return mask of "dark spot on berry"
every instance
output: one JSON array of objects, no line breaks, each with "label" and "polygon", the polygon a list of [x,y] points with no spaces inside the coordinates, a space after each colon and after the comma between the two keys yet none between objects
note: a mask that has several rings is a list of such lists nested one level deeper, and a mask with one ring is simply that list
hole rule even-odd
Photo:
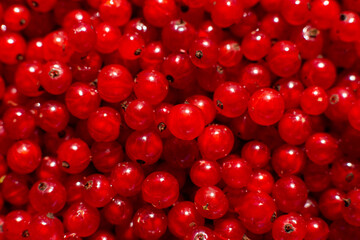
[{"label": "dark spot on berry", "polygon": [[31,3],[33,7],[38,7],[39,5],[36,1],[32,1]]},{"label": "dark spot on berry", "polygon": [[39,182],[38,189],[41,191],[43,191],[47,189],[47,184],[43,182],[41,182],[40,184]]},{"label": "dark spot on berry", "polygon": [[331,104],[335,104],[339,102],[339,98],[338,94],[332,94],[334,95],[330,96],[329,100]]},{"label": "dark spot on berry", "polygon": [[274,222],[275,221],[277,217],[277,213],[275,211],[272,215],[271,220],[271,222]]},{"label": "dark spot on berry", "polygon": [[134,53],[135,56],[137,56],[141,54],[142,50],[139,48],[140,49],[136,49]]},{"label": "dark spot on berry", "polygon": [[58,132],[58,137],[62,138],[65,137],[66,133],[63,129],[62,131]]},{"label": "dark spot on berry", "polygon": [[167,128],[165,123],[161,122],[158,124],[158,130],[161,132],[165,131],[166,129]]},{"label": "dark spot on berry", "polygon": [[182,5],[180,8],[181,12],[185,13],[189,11],[189,7],[185,5]]},{"label": "dark spot on berry", "polygon": [[223,74],[224,72],[224,70],[221,66],[217,65],[216,69],[219,74]]},{"label": "dark spot on berry", "polygon": [[345,208],[346,207],[349,207],[351,203],[351,200],[349,199],[343,199],[344,203]]},{"label": "dark spot on berry", "polygon": [[203,52],[201,50],[197,50],[199,51],[196,51],[195,56],[196,58],[201,59],[203,56]]},{"label": "dark spot on berry", "polygon": [[174,81],[174,79],[171,75],[167,75],[166,78],[170,83],[173,83]]},{"label": "dark spot on berry", "polygon": [[93,181],[91,180],[89,181],[88,181],[84,184],[84,188],[87,190],[91,188],[92,188],[93,184]]},{"label": "dark spot on berry", "polygon": [[143,160],[138,159],[135,161],[141,165],[145,164],[146,162]]},{"label": "dark spot on berry", "polygon": [[16,57],[17,60],[19,61],[23,61],[24,60],[24,56],[22,54],[18,54]]},{"label": "dark spot on berry", "polygon": [[129,104],[128,101],[123,101],[120,106],[121,106],[121,107],[125,112]]},{"label": "dark spot on berry", "polygon": [[206,205],[202,206],[203,210],[209,210],[209,203],[206,203]]},{"label": "dark spot on berry", "polygon": [[222,110],[224,108],[223,103],[219,100],[216,101],[216,106]]},{"label": "dark spot on berry", "polygon": [[345,178],[345,181],[349,183],[354,179],[354,175],[351,171],[351,173],[348,173]]},{"label": "dark spot on berry", "polygon": [[62,167],[67,168],[67,170],[70,166],[68,162],[64,161],[62,163]]},{"label": "dark spot on berry", "polygon": [[345,14],[340,14],[340,19],[341,21],[345,21],[347,17],[346,16]]},{"label": "dark spot on berry", "polygon": [[60,74],[58,70],[56,69],[51,69],[48,74],[50,74],[48,75],[52,78],[55,78],[59,76]]},{"label": "dark spot on berry", "polygon": [[292,224],[285,224],[284,229],[286,233],[292,233],[294,230],[294,228]]},{"label": "dark spot on berry", "polygon": [[22,237],[24,238],[28,238],[30,236],[28,230],[26,230],[22,232]]},{"label": "dark spot on berry", "polygon": [[308,33],[309,37],[314,38],[318,37],[316,36],[321,32],[319,30],[315,28],[310,28],[312,29],[309,29]]},{"label": "dark spot on berry", "polygon": [[47,213],[47,215],[46,216],[51,219],[54,219],[54,214],[52,213]]},{"label": "dark spot on berry", "polygon": [[44,91],[44,89],[41,85],[38,87],[38,91]]},{"label": "dark spot on berry", "polygon": [[21,27],[22,26],[26,24],[26,20],[25,19],[21,19],[19,23],[20,23]]}]

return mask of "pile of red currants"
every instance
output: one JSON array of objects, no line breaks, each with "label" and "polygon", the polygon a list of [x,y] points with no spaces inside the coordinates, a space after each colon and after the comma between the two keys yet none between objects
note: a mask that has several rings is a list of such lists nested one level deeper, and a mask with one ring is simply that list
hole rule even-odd
[{"label": "pile of red currants", "polygon": [[290,240],[360,240],[360,1],[356,0],[0,0],[0,240]]}]

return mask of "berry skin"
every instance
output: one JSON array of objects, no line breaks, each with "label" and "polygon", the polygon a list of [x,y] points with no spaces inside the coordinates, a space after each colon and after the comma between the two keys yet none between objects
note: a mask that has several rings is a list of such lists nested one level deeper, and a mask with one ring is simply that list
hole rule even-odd
[{"label": "berry skin", "polygon": [[14,4],[7,8],[5,12],[4,13],[3,20],[4,18],[4,23],[9,30],[12,31],[19,31],[25,29],[28,25],[30,21],[31,15],[29,10],[23,5],[18,4]]},{"label": "berry skin", "polygon": [[217,44],[210,39],[208,38],[198,38],[200,39],[196,39],[191,45],[190,48],[189,53],[192,63],[196,66],[200,68],[207,68],[211,67],[216,64],[216,63],[218,59],[218,48]]},{"label": "berry skin", "polygon": [[38,126],[45,131],[49,133],[57,133],[65,129],[68,123],[69,119],[69,114],[67,110],[65,105],[62,102],[54,100],[50,100],[48,101],[43,103],[38,110],[37,118],[36,121]]},{"label": "berry skin", "polygon": [[143,239],[157,239],[164,235],[166,231],[167,227],[167,217],[165,213],[161,210],[155,208],[151,206],[145,206],[137,210],[133,218],[134,230],[137,236]]},{"label": "berry skin", "polygon": [[112,108],[108,107],[100,107],[94,112],[90,115],[87,122],[88,130],[90,135],[95,141],[100,142],[110,142],[115,140],[119,137],[121,121],[120,113]]},{"label": "berry skin", "polygon": [[135,130],[144,130],[148,128],[153,124],[155,116],[154,110],[152,105],[146,101],[136,99],[136,100],[132,101],[127,105],[125,110],[124,119],[127,125],[131,128]]},{"label": "berry skin", "polygon": [[322,88],[326,90],[327,89],[331,87],[334,83],[336,79],[336,69],[333,63],[329,60],[325,58],[314,58],[316,59],[309,60],[305,62],[301,69],[301,79],[304,84],[309,87],[312,86],[317,86]]},{"label": "berry skin", "polygon": [[326,109],[325,114],[330,120],[335,121],[347,121],[349,112],[351,109],[356,100],[356,99],[352,91],[347,88],[341,87],[335,87],[327,91],[329,102],[328,108]]},{"label": "berry skin", "polygon": [[130,222],[133,215],[134,207],[133,208],[133,203],[128,198],[117,196],[116,196],[111,199],[110,203],[109,203],[103,208],[102,213],[105,219],[110,223],[116,225],[124,225]]},{"label": "berry skin", "polygon": [[188,201],[184,201],[177,204],[172,208],[170,210],[168,214],[168,227],[171,233],[173,234],[177,237],[181,238],[185,237],[186,233],[190,231],[193,227],[200,226],[204,225],[204,219],[197,211],[193,202]]},{"label": "berry skin", "polygon": [[42,65],[40,62],[36,61],[26,61],[19,64],[17,69],[15,73],[15,84],[17,88],[20,92],[26,96],[33,97],[40,96],[43,92],[40,88],[40,78],[42,71]]},{"label": "berry skin", "polygon": [[29,196],[30,203],[33,208],[37,211],[43,213],[56,213],[63,209],[66,202],[66,192],[65,188],[59,181],[51,179],[38,180],[40,181],[35,182],[30,191]]},{"label": "berry skin", "polygon": [[121,36],[121,34],[120,29],[113,25],[105,22],[101,23],[95,27],[96,35],[96,41],[95,46],[96,50],[102,53],[110,53],[115,51],[119,47],[119,43],[118,42]]},{"label": "berry skin", "polygon": [[142,70],[137,76],[135,80],[134,92],[138,99],[148,101],[151,105],[156,105],[164,100],[168,93],[169,84],[165,77],[162,73],[155,70]]},{"label": "berry skin", "polygon": [[126,24],[130,19],[132,12],[132,7],[129,1],[127,0],[101,0],[99,5],[98,7],[100,15],[100,16],[104,22],[108,22],[115,25],[116,26],[122,26]]},{"label": "berry skin", "polygon": [[214,93],[213,101],[215,105],[218,112],[226,117],[233,118],[241,116],[246,110],[249,99],[249,94],[245,88],[239,83],[230,81],[225,83],[224,83],[217,87]]},{"label": "berry skin", "polygon": [[71,114],[80,119],[88,119],[92,112],[96,111],[100,105],[101,100],[98,92],[96,88],[88,84],[77,82],[70,86],[66,92],[65,97],[65,101],[67,108]]},{"label": "berry skin", "polygon": [[345,194],[341,191],[337,190],[339,189],[330,188],[323,192],[320,197],[318,202],[319,204],[319,208],[321,213],[326,219],[333,220],[341,219],[342,217],[342,208],[344,204]]},{"label": "berry skin", "polygon": [[179,185],[175,177],[166,172],[158,171],[152,173],[146,177],[142,185],[142,196],[145,201],[151,204],[156,208],[160,209],[169,207],[177,201],[179,194]]},{"label": "berry skin", "polygon": [[42,73],[40,76],[40,83],[43,88],[49,93],[55,95],[59,95],[64,93],[69,87],[71,85],[72,79],[71,71],[69,67],[65,64],[61,62],[55,61],[51,61],[49,62],[48,62],[42,66]]},{"label": "berry skin", "polygon": [[63,217],[63,223],[66,230],[70,232],[75,233],[81,237],[86,237],[90,236],[95,233],[98,228],[100,224],[100,215],[99,211],[95,208],[83,202],[77,202],[70,205],[68,209],[64,212]]},{"label": "berry skin", "polygon": [[307,199],[308,194],[306,185],[300,178],[292,175],[281,178],[277,181],[274,186],[273,191],[273,195],[276,204],[280,211],[288,213],[295,211],[299,211],[304,205]]},{"label": "berry skin", "polygon": [[241,43],[243,53],[246,58],[252,61],[257,61],[261,59],[267,55],[270,50],[271,46],[271,40],[269,36],[265,33],[261,31],[254,31],[250,33],[249,33],[243,37],[242,44]]},{"label": "berry skin", "polygon": [[177,17],[177,9],[176,5],[175,0],[168,0],[164,1],[160,0],[145,0],[143,8],[143,12],[145,20],[155,27],[163,27],[165,26]]},{"label": "berry skin", "polygon": [[38,144],[30,140],[22,140],[16,142],[12,145],[8,151],[7,156],[7,162],[9,167],[15,172],[21,174],[28,174],[34,171],[39,165],[41,161],[41,150]]},{"label": "berry skin", "polygon": [[274,202],[272,198],[268,194],[260,192],[261,193],[254,192],[250,192],[245,194],[235,211],[239,214],[239,218],[242,223],[246,229],[253,233],[258,234],[263,234],[271,230],[274,221],[276,217],[276,207]]},{"label": "berry skin", "polygon": [[297,73],[300,68],[301,64],[301,58],[299,54],[299,51],[295,44],[289,41],[279,41],[272,46],[266,58],[269,65],[271,71],[278,76],[283,77],[289,77]]},{"label": "berry skin", "polygon": [[112,186],[115,192],[122,196],[127,197],[134,196],[140,192],[142,183],[144,179],[144,172],[140,165],[136,163],[132,162],[125,162],[117,164],[111,171],[110,179]]},{"label": "berry skin", "polygon": [[261,168],[265,167],[268,163],[270,159],[270,151],[269,147],[265,144],[261,142],[254,140],[255,141],[250,141],[245,144],[242,149],[241,153],[241,157],[245,159],[251,166],[253,168]]},{"label": "berry skin", "polygon": [[0,45],[3,50],[0,53],[0,62],[7,64],[15,64],[21,62],[24,58],[26,47],[26,43],[23,37],[20,35],[16,33],[6,32],[0,36]]},{"label": "berry skin", "polygon": [[350,224],[350,225],[359,227],[360,225],[360,210],[359,206],[360,198],[360,191],[358,190],[353,190],[349,192],[348,192],[345,199],[344,198],[344,203],[342,209],[342,217],[343,215],[345,221]]},{"label": "berry skin", "polygon": [[229,206],[228,200],[227,199],[223,191],[217,187],[213,186],[209,186],[207,187],[203,187],[201,188],[196,192],[194,200],[195,206],[198,212],[204,217],[210,219],[216,219],[220,218],[225,215],[228,210]]},{"label": "berry skin", "polygon": [[30,7],[31,8],[35,11],[40,12],[48,12],[56,6],[57,0],[26,0],[26,1]]},{"label": "berry skin", "polygon": [[295,145],[299,145],[304,143],[308,138],[312,132],[311,122],[309,116],[300,110],[294,109],[296,110],[290,110],[283,115],[278,124],[278,130],[280,135],[283,140],[289,144]]},{"label": "berry skin", "polygon": [[284,1],[282,2],[280,10],[282,15],[289,24],[294,25],[301,25],[307,22],[309,19],[311,15],[310,10],[310,0],[302,0],[298,1],[294,0],[290,0],[288,1]]},{"label": "berry skin", "polygon": [[31,215],[29,213],[22,210],[15,210],[17,211],[12,211],[6,215],[3,225],[4,238],[7,239],[19,240],[28,238],[29,236],[29,227],[31,219]]},{"label": "berry skin", "polygon": [[336,21],[339,16],[340,12],[340,7],[338,2],[333,0],[328,1],[326,0],[316,0],[311,3],[311,21],[317,28],[322,29],[328,29],[332,27]]},{"label": "berry skin", "polygon": [[272,89],[268,88],[264,88],[255,92],[250,98],[248,105],[248,112],[252,120],[256,123],[260,125],[268,126],[274,124],[280,120],[284,112],[284,101],[281,95],[276,91]]},{"label": "berry skin", "polygon": [[280,177],[287,176],[300,173],[303,169],[305,165],[306,161],[306,157],[304,151],[301,149],[292,145],[284,144],[273,151],[271,164],[274,170]]},{"label": "berry skin", "polygon": [[194,27],[189,23],[181,19],[176,20],[172,21],[162,29],[162,41],[164,45],[164,47],[172,51],[186,50],[187,51],[192,43],[196,36],[196,31]]},{"label": "berry skin", "polygon": [[273,187],[274,183],[274,179],[270,172],[267,171],[262,169],[258,169],[254,170],[250,177],[250,179],[246,187],[249,191],[254,192],[263,192],[269,194],[271,194]]},{"label": "berry skin", "polygon": [[58,239],[60,239],[64,237],[64,228],[62,222],[57,218],[52,215],[54,214],[49,213],[47,214],[36,214],[36,215],[32,217],[29,227],[29,234],[31,238],[35,238],[39,240]]},{"label": "berry skin", "polygon": [[330,135],[331,134],[323,133],[318,133],[311,135],[306,141],[305,145],[305,149],[306,153],[310,160],[319,165],[323,165],[328,164],[334,161],[337,157],[339,153],[338,152],[338,145],[337,140]]},{"label": "berry skin", "polygon": [[234,143],[234,138],[233,134],[229,128],[223,125],[217,125],[213,124],[215,125],[210,125],[206,127],[198,138],[198,143],[199,149],[201,154],[204,159],[215,160],[225,157],[230,153],[233,147]]},{"label": "berry skin", "polygon": [[101,98],[106,101],[114,103],[119,102],[127,98],[131,93],[134,85],[132,77],[130,73],[124,66],[116,64],[108,65],[101,70],[98,76],[98,90]]},{"label": "berry skin", "polygon": [[127,60],[135,60],[139,58],[140,58],[142,51],[144,47],[144,41],[140,35],[136,33],[130,34],[131,33],[127,33],[119,38],[119,53],[122,59]]},{"label": "berry skin", "polygon": [[58,159],[61,164],[63,171],[72,174],[76,174],[81,172],[86,169],[90,162],[90,157],[91,153],[89,147],[85,142],[80,139],[73,138],[69,140],[64,141],[59,147],[57,152],[58,154]]},{"label": "berry skin", "polygon": [[149,165],[156,163],[159,160],[163,150],[163,144],[159,135],[155,131],[149,130],[144,130],[142,131],[136,131],[131,134],[127,139],[125,149],[126,147],[126,152],[128,156],[131,160],[136,162],[140,164]]},{"label": "berry skin", "polygon": [[275,85],[275,89],[277,89],[283,98],[285,103],[285,109],[289,109],[296,108],[300,105],[301,95],[304,90],[304,86],[302,82],[296,78],[289,77],[291,78],[283,78],[276,82]]},{"label": "berry skin", "polygon": [[35,120],[33,116],[26,109],[22,107],[14,107],[6,110],[3,116],[4,126],[5,130],[9,136],[13,139],[17,140],[22,139],[29,138],[35,129]]},{"label": "berry skin", "polygon": [[221,179],[220,166],[216,161],[206,160],[200,160],[193,163],[190,172],[190,176],[191,180],[195,185],[199,187],[208,186],[213,186],[217,184]]},{"label": "berry skin", "polygon": [[226,184],[230,187],[235,188],[240,188],[244,187],[249,183],[252,172],[252,170],[248,162],[245,161],[245,160],[234,155],[230,155],[229,157],[225,158],[222,162],[221,168],[221,172],[222,178]]},{"label": "berry skin", "polygon": [[190,140],[194,139],[199,136],[202,132],[205,126],[205,119],[203,114],[201,110],[197,107],[193,105],[189,104],[179,104],[171,108],[170,114],[168,116],[168,121],[167,125],[171,133],[176,137],[183,140]]},{"label": "berry skin", "polygon": [[86,183],[84,184],[83,197],[84,201],[88,204],[93,207],[97,207],[98,208],[103,207],[110,202],[113,196],[113,190],[111,186],[110,182],[104,175],[100,174],[93,174],[87,177],[86,178]]},{"label": "berry skin", "polygon": [[93,26],[84,22],[78,22],[69,28],[67,31],[69,37],[69,41],[70,43],[73,47],[76,52],[85,53],[90,51],[94,49],[95,48],[96,40],[96,33]]},{"label": "berry skin", "polygon": [[274,240],[286,239],[299,240],[304,239],[305,236],[307,232],[307,224],[304,218],[300,215],[296,213],[291,213],[289,214],[283,215],[277,218],[274,222],[272,233]]},{"label": "berry skin", "polygon": [[212,6],[211,11],[211,18],[214,23],[219,27],[223,28],[230,27],[232,24],[240,22],[244,10],[243,8],[243,4],[241,1],[237,0],[216,0],[218,1],[214,1],[214,6]]},{"label": "berry skin", "polygon": [[323,219],[316,217],[311,217],[311,218],[307,220],[307,231],[306,235],[304,239],[307,240],[314,240],[312,239],[324,240],[328,239],[329,233],[329,229],[328,225]]},{"label": "berry skin", "polygon": [[304,90],[301,96],[300,103],[300,105],[303,111],[308,114],[313,115],[319,115],[323,113],[324,113],[328,106],[329,102],[327,94],[323,88],[315,86],[311,86]]},{"label": "berry skin", "polygon": [[203,112],[206,124],[210,124],[215,118],[216,114],[216,110],[215,106],[210,98],[203,95],[194,95],[190,97],[188,97],[185,101],[185,102],[193,105],[199,108]]},{"label": "berry skin", "polygon": [[242,48],[240,48],[240,44],[237,41],[233,40],[225,40],[219,44],[219,53],[218,60],[219,64],[225,67],[233,67],[235,66],[241,62],[243,53],[242,52]]},{"label": "berry skin", "polygon": [[223,218],[215,223],[215,227],[214,231],[218,238],[221,239],[242,239],[245,233],[245,229],[242,225],[240,221],[234,218]]}]

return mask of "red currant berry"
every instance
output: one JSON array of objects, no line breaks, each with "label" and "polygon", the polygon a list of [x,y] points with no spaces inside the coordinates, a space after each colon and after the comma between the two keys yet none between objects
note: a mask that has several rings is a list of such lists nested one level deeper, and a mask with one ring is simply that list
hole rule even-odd
[{"label": "red currant berry", "polygon": [[328,239],[329,233],[329,229],[328,225],[323,219],[316,217],[311,217],[311,218],[307,220],[307,231],[306,235],[304,239],[309,240],[316,239],[320,240],[324,240]]},{"label": "red currant berry", "polygon": [[226,117],[233,118],[241,116],[246,110],[249,99],[249,94],[246,89],[242,87],[240,83],[234,82],[229,81],[220,85],[220,86],[216,88],[213,99],[217,109],[220,113]]},{"label": "red currant berry", "polygon": [[29,228],[29,235],[31,238],[35,238],[39,240],[57,239],[61,239],[64,238],[64,228],[62,223],[58,218],[54,217],[52,213],[47,213],[49,214],[38,214],[32,217]]},{"label": "red currant berry", "polygon": [[269,36],[265,33],[261,31],[253,31],[244,36],[244,37],[241,44],[243,53],[246,58],[252,61],[257,61],[263,58],[267,55],[270,50],[271,46],[271,40]]},{"label": "red currant berry", "polygon": [[92,162],[97,170],[103,173],[107,173],[112,171],[111,170],[118,164],[116,163],[122,162],[124,158],[124,154],[122,146],[118,143],[118,142],[114,141],[112,142],[108,142],[104,143],[100,142],[96,142],[92,144],[91,149]]},{"label": "red currant berry", "polygon": [[292,213],[284,215],[283,215],[277,218],[274,222],[272,230],[272,235],[275,240],[286,239],[304,239],[307,232],[307,224],[304,218],[300,215],[296,213]]},{"label": "red currant berry", "polygon": [[129,71],[124,67],[120,65],[116,64],[112,64],[107,66],[102,69],[98,76],[98,90],[101,98],[106,101],[114,103],[119,102],[127,98],[131,93],[134,85],[132,77]]},{"label": "red currant berry", "polygon": [[251,94],[253,93],[257,90],[261,88],[270,87],[271,83],[271,77],[269,69],[262,64],[254,63],[253,64],[249,64],[243,67],[237,80],[240,84],[244,86],[247,91]]},{"label": "red currant berry", "polygon": [[14,4],[7,8],[4,13],[3,18],[4,23],[8,29],[8,30],[13,31],[19,31],[25,29],[28,25],[30,21],[31,15],[29,10],[23,5],[18,4]]},{"label": "red currant berry", "polygon": [[95,208],[83,202],[77,202],[70,205],[68,209],[64,212],[63,217],[63,222],[65,229],[76,234],[81,237],[86,237],[90,236],[95,233],[98,228],[100,224],[100,215],[99,211]]},{"label": "red currant berry", "polygon": [[329,0],[316,0],[311,2],[311,10],[310,8],[311,14],[311,21],[317,28],[322,29],[328,29],[332,27],[338,18],[340,13],[340,7],[338,2],[333,0],[327,1]]},{"label": "red currant berry", "polygon": [[72,76],[70,68],[65,64],[61,62],[55,61],[50,61],[42,66],[42,73],[40,77],[40,83],[41,85],[45,90],[51,94],[56,95],[62,94],[68,89],[71,84],[72,80]]},{"label": "red currant berry", "polygon": [[135,60],[139,58],[143,50],[145,44],[144,40],[139,34],[135,33],[125,33],[124,35],[120,37],[119,42],[119,53],[122,59],[127,60]]},{"label": "red currant berry", "polygon": [[191,140],[199,136],[202,132],[205,126],[205,121],[204,116],[201,110],[197,107],[193,105],[189,104],[179,104],[173,107],[172,106],[170,113],[168,117],[168,126],[171,133],[176,137],[183,140]]},{"label": "red currant berry", "polygon": [[283,1],[280,8],[280,11],[282,15],[289,24],[294,25],[301,25],[305,23],[309,20],[311,15],[310,8],[311,8],[310,4],[310,0],[291,0],[289,1]]},{"label": "red currant berry", "polygon": [[113,168],[110,176],[110,180],[115,192],[122,196],[126,197],[130,196],[134,196],[140,192],[142,183],[144,179],[144,173],[142,168],[137,163],[129,162],[120,163]]},{"label": "red currant berry", "polygon": [[132,101],[126,106],[125,110],[124,119],[127,125],[131,128],[135,130],[144,130],[151,126],[153,124],[155,116],[154,110],[151,104],[146,101],[136,99],[136,100]]},{"label": "red currant berry", "polygon": [[333,220],[341,219],[342,217],[342,207],[344,203],[343,199],[345,198],[345,194],[337,189],[331,188],[325,191],[321,194],[318,202],[319,204],[319,208],[321,213],[326,219]]},{"label": "red currant berry", "polygon": [[266,59],[269,65],[271,71],[278,76],[283,77],[289,77],[297,73],[301,66],[301,58],[297,46],[293,43],[289,41],[280,41],[275,43],[270,50],[268,55],[267,55]]},{"label": "red currant berry", "polygon": [[62,103],[58,101],[54,100],[49,100],[49,101],[42,103],[38,111],[36,122],[39,127],[49,133],[57,133],[65,129],[68,123],[69,119],[69,114],[65,105]]},{"label": "red currant berry", "polygon": [[192,63],[196,66],[200,68],[207,68],[211,67],[216,64],[216,63],[218,59],[218,48],[217,44],[210,39],[208,38],[201,38],[194,40],[190,47],[189,53]]},{"label": "red currant berry", "polygon": [[324,113],[328,106],[329,101],[328,98],[327,94],[323,88],[315,86],[311,86],[304,90],[301,96],[300,103],[302,110],[306,113],[312,115],[319,115],[323,113]]},{"label": "red currant berry", "polygon": [[139,99],[147,101],[151,104],[156,105],[164,100],[168,93],[169,84],[165,77],[162,73],[155,70],[142,70],[137,76],[135,80],[135,84],[134,89],[135,94]]},{"label": "red currant berry", "polygon": [[342,209],[342,217],[343,215],[345,221],[350,224],[350,225],[359,227],[360,225],[360,210],[359,206],[360,200],[360,191],[358,190],[353,190],[349,192],[348,192],[345,199],[344,198],[344,203]]},{"label": "red currant berry", "polygon": [[156,163],[160,159],[163,149],[163,144],[159,135],[155,131],[149,130],[144,130],[142,131],[136,131],[131,134],[127,139],[125,149],[126,147],[126,152],[128,156],[131,160],[136,162],[140,164],[150,165]]},{"label": "red currant berry", "polygon": [[230,27],[232,24],[240,22],[244,10],[243,8],[243,4],[241,1],[237,0],[216,0],[218,1],[214,1],[213,5],[211,8],[211,17],[214,23],[218,26],[222,28]]},{"label": "red currant berry", "polygon": [[185,237],[186,233],[190,231],[193,227],[200,226],[204,225],[204,219],[197,211],[195,207],[194,203],[188,201],[184,201],[179,203],[178,203],[172,208],[170,210],[168,214],[168,227],[171,233],[175,235],[177,237],[181,238]]},{"label": "red currant berry", "polygon": [[251,173],[250,179],[246,187],[250,192],[263,192],[269,194],[271,194],[274,184],[274,179],[270,172],[267,171],[262,169],[255,169],[252,174]]},{"label": "red currant berry", "polygon": [[251,174],[252,174],[252,170],[250,164],[246,161],[245,160],[234,155],[230,155],[222,161],[221,170],[221,174],[222,178],[226,184],[230,187],[235,188],[241,188],[246,186],[250,180]]},{"label": "red currant berry", "polygon": [[262,192],[259,193],[255,192],[250,192],[243,196],[241,201],[235,211],[239,214],[239,218],[246,229],[253,233],[258,234],[263,234],[271,230],[274,221],[276,217],[276,206],[273,199],[267,194]]},{"label": "red currant berry", "polygon": [[251,118],[257,124],[266,126],[274,124],[280,120],[284,112],[284,101],[281,95],[276,91],[272,89],[268,88],[262,88],[264,89],[257,90],[251,97],[248,103],[248,111]]},{"label": "red currant berry", "polygon": [[345,158],[341,158],[336,160],[331,167],[330,172],[331,181],[335,187],[336,186],[339,190],[348,191],[349,191],[357,187],[360,183],[360,163],[356,158],[352,158],[349,157]]},{"label": "red currant berry", "polygon": [[59,181],[52,179],[43,179],[35,182],[30,191],[29,196],[30,204],[35,210],[39,212],[46,213],[50,212],[52,213],[56,213],[63,209],[65,205],[66,201],[66,192],[65,188]]},{"label": "red currant berry", "polygon": [[117,26],[122,26],[126,24],[130,19],[132,12],[132,7],[129,1],[127,0],[101,0],[100,4],[98,7],[100,15],[100,16],[104,22],[108,22],[113,24]]},{"label": "red currant berry", "polygon": [[130,199],[118,196],[114,196],[116,197],[113,197],[110,203],[109,203],[103,208],[102,213],[105,219],[110,223],[116,225],[122,225],[122,226],[127,224],[130,222],[133,215],[134,207],[133,209],[133,204]]},{"label": "red currant berry", "polygon": [[137,210],[133,218],[134,231],[137,236],[143,239],[158,239],[165,234],[167,227],[167,217],[165,213],[161,210],[155,208],[151,206],[146,206]]},{"label": "red currant berry", "polygon": [[270,151],[269,147],[265,144],[261,142],[254,140],[255,141],[250,141],[245,144],[242,149],[241,153],[241,157],[245,159],[253,168],[261,168],[265,167],[268,163],[270,159]]},{"label": "red currant berry", "polygon": [[165,47],[170,50],[174,52],[181,50],[185,50],[185,51],[189,50],[190,46],[194,40],[196,36],[196,32],[194,27],[189,23],[181,19],[177,20],[172,21],[162,29],[162,41]]},{"label": "red currant berry", "polygon": [[26,43],[23,37],[20,35],[16,33],[6,32],[0,36],[0,46],[3,50],[0,53],[0,62],[7,64],[15,64],[23,60],[24,58],[26,47]]},{"label": "red currant berry", "polygon": [[301,69],[301,79],[304,84],[309,87],[310,86],[318,86],[324,88],[322,89],[327,89],[332,86],[336,79],[336,69],[334,65],[330,60],[323,58],[318,58],[310,60],[306,62],[305,62]]},{"label": "red currant berry", "polygon": [[310,160],[319,165],[323,165],[328,164],[332,162],[338,157],[339,153],[338,144],[336,139],[329,134],[325,133],[318,133],[311,135],[306,141],[305,145],[305,149],[306,153]]},{"label": "red currant berry", "polygon": [[229,206],[228,200],[227,199],[223,191],[217,187],[213,186],[208,186],[206,187],[202,187],[196,192],[194,201],[197,211],[204,217],[210,219],[216,219],[220,218],[225,215],[228,210]]},{"label": "red currant berry", "polygon": [[76,174],[81,172],[86,169],[90,162],[90,158],[91,154],[90,150],[87,144],[83,140],[74,138],[69,140],[64,141],[59,147],[57,152],[58,156],[58,160],[59,160],[62,166],[63,171],[72,174]]},{"label": "red currant berry", "polygon": [[196,186],[200,187],[209,186],[213,186],[217,184],[221,179],[220,166],[217,162],[209,160],[201,160],[194,162],[190,170],[190,176],[191,180]]},{"label": "red currant berry", "polygon": [[87,123],[88,129],[90,135],[95,141],[100,142],[110,142],[116,140],[119,136],[121,121],[120,113],[112,108],[108,107],[100,107],[94,112],[90,115]]},{"label": "red currant berry", "polygon": [[93,207],[97,207],[98,208],[103,207],[108,204],[111,200],[114,194],[113,195],[113,190],[109,180],[103,175],[101,174],[93,174],[87,177],[86,176],[86,181],[84,185],[83,194],[83,198],[86,203]]},{"label": "red currant berry", "polygon": [[12,211],[7,214],[4,220],[3,227],[2,225],[5,239],[9,239],[18,240],[29,238],[29,227],[31,220],[31,216],[29,213],[22,210],[15,210],[17,211]]},{"label": "red currant berry", "polygon": [[301,149],[291,145],[285,144],[275,149],[272,155],[272,166],[276,173],[281,177],[300,173],[303,169],[305,165],[306,159],[305,152]]},{"label": "red currant berry", "polygon": [[8,151],[7,156],[7,162],[9,167],[15,172],[21,174],[28,174],[34,171],[39,165],[41,161],[41,150],[38,144],[30,140],[22,140],[12,144],[12,145]]},{"label": "red currant berry", "polygon": [[229,39],[231,40],[226,40],[221,42],[219,45],[219,53],[218,60],[219,64],[225,67],[233,67],[240,63],[242,59],[243,51],[243,45],[240,49],[240,45],[239,42]]},{"label": "red currant berry", "polygon": [[295,110],[290,110],[283,115],[278,124],[278,129],[280,136],[283,140],[289,144],[295,145],[299,145],[304,143],[312,133],[312,129],[310,117],[300,110],[294,109]]},{"label": "red currant berry", "polygon": [[174,204],[177,200],[179,196],[179,186],[178,182],[175,177],[166,172],[158,171],[152,173],[146,177],[142,185],[142,198],[147,202],[151,204],[156,208],[160,209],[169,207]]},{"label": "red currant berry", "polygon": [[2,195],[4,199],[5,200],[9,203],[16,206],[20,206],[25,204],[28,203],[29,197],[28,198],[29,192],[29,180],[27,175],[20,175],[13,172],[7,174],[3,180],[1,190]]},{"label": "red currant berry", "polygon": [[10,138],[17,140],[20,139],[29,138],[35,129],[35,120],[33,116],[25,108],[21,107],[12,107],[14,108],[9,108],[4,112],[3,119],[5,131],[6,131]]}]

